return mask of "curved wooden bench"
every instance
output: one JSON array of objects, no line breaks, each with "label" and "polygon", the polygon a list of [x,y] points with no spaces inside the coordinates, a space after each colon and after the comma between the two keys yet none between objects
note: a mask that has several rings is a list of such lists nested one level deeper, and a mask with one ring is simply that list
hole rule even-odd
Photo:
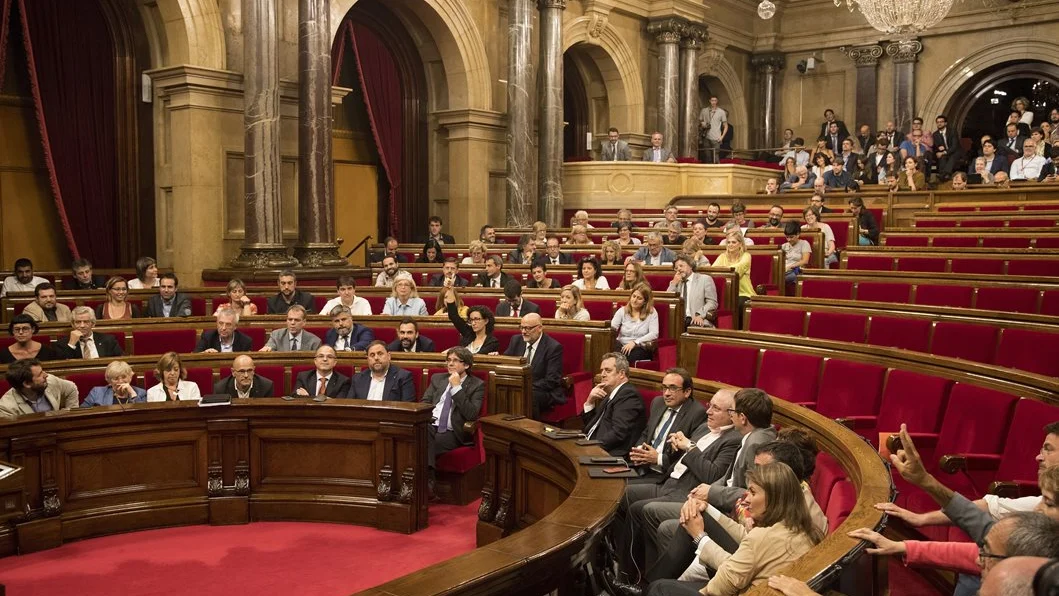
[{"label": "curved wooden bench", "polygon": [[878,270],[889,271],[909,271],[943,273],[962,273],[1048,277],[1059,277],[1059,250],[1045,249],[1017,249],[963,248],[948,250],[926,250],[921,247],[873,247],[851,248],[842,251],[840,258],[840,268],[864,271]]},{"label": "curved wooden bench", "polygon": [[880,234],[880,245],[891,247],[933,247],[946,249],[959,248],[987,248],[991,249],[1028,248],[1055,249],[1059,248],[1059,231],[1055,228],[992,228],[976,230],[962,230],[922,228],[896,228]]}]

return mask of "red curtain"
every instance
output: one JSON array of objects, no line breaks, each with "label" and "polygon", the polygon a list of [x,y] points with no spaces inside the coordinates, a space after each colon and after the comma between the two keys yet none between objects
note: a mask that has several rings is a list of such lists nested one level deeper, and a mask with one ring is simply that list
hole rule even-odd
[{"label": "red curtain", "polygon": [[89,257],[97,267],[119,267],[116,237],[124,231],[116,216],[116,196],[117,188],[115,56],[109,28],[97,2],[57,0],[18,0],[32,93],[53,195],[73,258]]},{"label": "red curtain", "polygon": [[[383,169],[390,187],[388,202],[389,234],[397,237],[399,228],[398,206],[401,202],[403,190],[401,184],[403,169],[403,132],[402,92],[396,63],[389,50],[370,28],[348,21],[344,30],[352,48],[370,124]],[[344,44],[340,44],[334,67],[334,77],[338,76],[344,54]]]},{"label": "red curtain", "polygon": [[9,20],[11,0],[0,0],[0,88],[4,87],[3,86],[6,62],[6,51],[9,34]]}]

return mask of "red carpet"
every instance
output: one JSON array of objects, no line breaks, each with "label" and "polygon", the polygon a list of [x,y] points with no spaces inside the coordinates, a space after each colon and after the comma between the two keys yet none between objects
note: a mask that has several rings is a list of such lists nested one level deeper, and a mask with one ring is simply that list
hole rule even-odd
[{"label": "red carpet", "polygon": [[267,594],[345,595],[371,587],[474,549],[478,502],[464,507],[440,505],[430,506],[430,526],[419,533],[404,535],[356,526],[312,523],[258,522],[240,526],[196,526],[146,531],[74,542],[52,550],[4,559],[0,565],[0,584],[5,584],[8,594],[19,596],[69,594],[88,595],[196,595]]}]

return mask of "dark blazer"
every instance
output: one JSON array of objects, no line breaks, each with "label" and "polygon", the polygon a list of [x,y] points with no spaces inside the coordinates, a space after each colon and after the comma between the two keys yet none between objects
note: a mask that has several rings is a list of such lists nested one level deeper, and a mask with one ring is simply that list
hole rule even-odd
[{"label": "dark blazer", "polygon": [[[484,382],[468,372],[459,391],[452,395],[451,422],[451,429],[462,444],[469,445],[473,443],[474,437],[466,432],[463,427],[465,422],[478,420],[484,398],[485,388]],[[429,386],[423,396],[422,402],[435,406],[443,395],[448,384],[449,372],[435,373],[430,380]]]},{"label": "dark blazer", "polygon": [[[475,277],[475,286],[486,287],[490,287],[491,278],[484,272]],[[501,270],[499,280],[499,287],[502,288],[510,281],[514,279],[505,272]]]},{"label": "dark blazer", "polygon": [[[540,307],[535,303],[524,298],[523,298],[521,307],[520,308],[520,316],[532,313],[540,313]],[[495,312],[496,316],[511,316],[512,311],[510,306],[506,300],[501,300],[498,304]]]},{"label": "dark blazer", "polygon": [[899,148],[902,142],[906,139],[906,135],[904,131],[896,130],[892,133],[884,131],[879,131],[878,135],[882,135],[887,139],[889,147]]},{"label": "dark blazer", "polygon": [[101,289],[105,288],[106,280],[102,275],[93,275],[90,282],[87,284],[83,284],[78,281],[76,277],[67,278],[62,281],[62,290],[80,290]]},{"label": "dark blazer", "polygon": [[[460,316],[455,302],[447,304],[447,310],[448,318],[461,336],[460,342],[460,346],[465,347],[474,341],[476,336],[469,323]],[[494,336],[490,334],[486,338],[479,352],[481,354],[488,354],[494,352],[499,352],[499,340]]]},{"label": "dark blazer", "polygon": [[[92,338],[98,354],[100,358],[124,356],[123,351],[116,339],[112,335],[105,333],[94,332]],[[67,341],[58,347],[65,358],[72,359],[82,359],[82,355],[80,345],[74,348],[70,348],[68,344],[69,338]]]},{"label": "dark blazer", "polygon": [[[854,138],[859,146],[862,153],[867,153],[875,147],[877,143],[877,137],[870,133],[867,136],[855,135]],[[858,147],[854,147],[855,152]]]},{"label": "dark blazer", "polygon": [[[568,253],[564,253],[560,252],[559,257],[558,255],[559,264],[572,264],[572,255]],[[535,263],[543,263],[547,265],[552,265],[550,257],[546,254],[542,254],[536,259]]]},{"label": "dark blazer", "polygon": [[996,145],[998,153],[1002,152],[1015,155],[1017,157],[1021,157],[1023,153],[1023,144],[1027,137],[1020,134],[1015,137],[1015,146],[1013,150],[1009,146],[1010,139],[1006,134],[996,139]]},{"label": "dark blazer", "polygon": [[[990,174],[995,174],[1000,171],[1008,172],[1010,168],[1009,160],[1008,160],[1003,149],[999,147],[989,168]],[[975,160],[971,159],[967,171],[968,174],[975,174]]]},{"label": "dark blazer", "polygon": [[[206,330],[202,334],[193,352],[199,353],[211,348],[220,351],[220,344],[219,335],[216,330]],[[233,342],[233,352],[246,352],[252,350],[252,339],[248,336],[240,331],[236,330]]]},{"label": "dark blazer", "polygon": [[1041,170],[1040,174],[1037,180],[1039,182],[1043,182],[1050,175],[1054,175],[1059,174],[1055,165],[1054,160],[1044,165]]},{"label": "dark blazer", "polygon": [[267,299],[267,314],[286,314],[289,307],[295,304],[299,304],[305,308],[308,314],[314,314],[314,301],[313,297],[310,293],[296,289],[292,301],[289,306],[279,293]]},{"label": "dark blazer", "polygon": [[[688,469],[678,480],[667,475],[662,490],[663,494],[675,494],[684,496],[699,484],[707,483],[711,484],[723,476],[733,463],[741,445],[741,435],[734,427],[727,430],[703,452],[693,446],[684,454],[683,463]],[[688,437],[694,444],[711,431],[705,422]],[[680,458],[675,457],[673,466]]]},{"label": "dark blazer", "polygon": [[[554,406],[566,403],[566,397],[562,387],[563,369],[563,345],[546,334],[542,334],[534,352],[530,363],[533,382],[534,401],[542,412]],[[508,356],[523,357],[526,351],[526,342],[520,334],[512,337],[509,345],[504,354]],[[627,449],[619,455],[623,456],[629,453]]]},{"label": "dark blazer", "polygon": [[[849,131],[844,121],[836,119],[834,122],[838,125],[838,135],[840,138],[839,143],[843,139],[849,136]],[[820,134],[817,136],[823,136],[828,138],[828,142],[830,143],[829,127],[830,123],[825,120],[821,125]]]},{"label": "dark blazer", "polygon": [[[753,429],[735,460],[725,473],[711,484],[711,488],[707,499],[710,504],[726,513],[730,513],[739,499],[745,492],[746,485],[745,476],[746,471],[752,463],[758,448],[776,438],[776,434],[772,427]],[[729,478],[733,479],[732,486],[726,486]]]},{"label": "dark blazer", "polygon": [[[325,390],[326,396],[334,398],[346,396],[349,390],[350,382],[350,378],[337,372],[332,371]],[[316,383],[317,371],[314,369],[299,373],[292,388],[292,395],[300,388],[304,388],[311,396],[316,396]]]},{"label": "dark blazer", "polygon": [[[705,407],[697,400],[691,397],[681,407],[675,419],[668,429],[667,434],[679,432],[690,438],[695,430],[701,425],[705,425],[707,413]],[[652,444],[653,437],[664,417],[667,407],[664,400],[660,395],[651,402],[650,412],[647,423],[642,434],[636,444]],[[672,467],[680,456],[682,452],[675,452],[667,440],[665,441],[659,450],[662,456],[662,468],[663,474],[668,475]]]},{"label": "dark blazer", "polygon": [[625,456],[640,437],[646,424],[643,400],[638,390],[631,383],[627,382],[621,386],[613,397],[605,400],[590,411],[581,414],[586,433],[599,421],[598,425],[590,438],[602,442],[601,447],[613,456]]},{"label": "dark blazer", "polygon": [[[170,313],[170,318],[191,316],[191,306],[190,299],[184,294],[178,292],[175,294],[172,307]],[[160,295],[155,295],[148,300],[148,304],[143,314],[144,317],[155,317],[160,318],[164,317],[163,302]]]},{"label": "dark blazer", "polygon": [[[387,373],[383,391],[383,401],[395,401],[414,402],[416,398],[412,373],[399,367],[391,365]],[[371,369],[366,369],[352,376],[348,391],[337,397],[356,399],[367,399],[371,384]]]},{"label": "dark blazer", "polygon": [[[352,349],[356,351],[363,351],[375,339],[374,332],[366,326],[355,323],[351,329],[349,338],[352,343]],[[323,343],[335,348],[338,338],[338,334],[336,330],[332,328],[325,335]]]},{"label": "dark blazer", "polygon": [[[436,352],[437,350],[434,342],[429,338],[422,335],[419,335],[416,341],[415,351],[419,353],[423,352],[428,353]],[[388,344],[387,349],[391,352],[404,352],[401,346],[400,340],[399,339]]]},{"label": "dark blazer", "polygon": [[[428,285],[434,287],[442,287],[444,280],[444,273],[434,273],[429,280]],[[468,280],[457,274],[454,278],[454,287],[465,287],[469,285]]]},{"label": "dark blazer", "polygon": [[934,131],[932,135],[933,141],[933,145],[932,150],[936,152],[939,146],[944,146],[949,157],[962,155],[964,151],[958,135],[953,127],[947,126],[943,135],[940,131]]},{"label": "dark blazer", "polygon": [[[372,253],[371,259],[373,263],[380,263],[388,254],[383,251],[377,251]],[[403,254],[399,253],[395,253],[392,255],[398,263],[408,263],[408,258]]]},{"label": "dark blazer", "polygon": [[871,211],[864,207],[859,215],[858,226],[867,230],[867,235],[871,240],[874,245],[878,245],[879,239],[879,230],[878,225]]},{"label": "dark blazer", "polygon": [[[446,245],[452,245],[456,244],[453,236],[445,233],[440,234],[442,240],[441,244]],[[418,239],[418,244],[422,245],[432,238],[427,234]]]},{"label": "dark blazer", "polygon": [[[251,388],[250,397],[274,397],[274,385],[272,381],[255,373]],[[234,377],[230,375],[214,383],[213,392],[216,394],[226,394],[234,398],[238,398],[238,394]]]}]

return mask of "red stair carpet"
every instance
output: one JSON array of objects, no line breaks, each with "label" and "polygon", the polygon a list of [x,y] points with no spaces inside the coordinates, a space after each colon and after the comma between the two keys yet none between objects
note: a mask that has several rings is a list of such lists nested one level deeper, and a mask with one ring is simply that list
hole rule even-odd
[{"label": "red stair carpet", "polygon": [[75,542],[53,549],[24,556],[7,557],[0,562],[0,581],[12,596],[97,595],[221,595],[244,594],[267,595],[346,595],[371,587],[474,549],[478,502],[467,506],[431,505],[429,528],[409,536],[357,526],[315,523],[259,522],[237,526],[194,526],[137,532]]}]

